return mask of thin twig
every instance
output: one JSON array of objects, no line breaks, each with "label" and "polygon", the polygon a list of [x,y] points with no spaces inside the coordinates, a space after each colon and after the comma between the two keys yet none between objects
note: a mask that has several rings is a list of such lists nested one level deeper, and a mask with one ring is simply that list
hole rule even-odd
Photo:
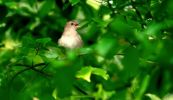
[{"label": "thin twig", "polygon": [[14,75],[11,80],[13,81],[18,75],[28,70],[32,70],[37,72],[47,77],[50,76],[49,74],[45,73],[41,70],[36,69],[36,67],[42,66],[43,65],[47,66],[49,64],[43,63],[38,63],[40,64],[32,65],[32,66],[20,64],[16,64],[15,66],[22,66],[27,67],[25,69],[21,70]]},{"label": "thin twig", "polygon": [[34,55],[38,55],[40,48],[40,43],[38,43],[37,45],[36,43],[35,51],[36,49],[36,54]]},{"label": "thin twig", "polygon": [[142,17],[141,13],[140,12],[135,5],[135,2],[132,0],[131,0],[131,4],[132,6],[135,10],[136,14],[141,21],[142,22],[141,25],[143,29],[145,28],[146,24]]}]

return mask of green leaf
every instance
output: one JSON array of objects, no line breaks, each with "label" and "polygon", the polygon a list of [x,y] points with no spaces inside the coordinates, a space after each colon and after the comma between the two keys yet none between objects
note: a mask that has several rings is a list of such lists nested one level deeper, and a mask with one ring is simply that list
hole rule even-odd
[{"label": "green leaf", "polygon": [[17,7],[17,3],[13,1],[9,2],[7,2],[5,3],[7,7],[11,8],[12,9],[16,9]]},{"label": "green leaf", "polygon": [[97,43],[95,48],[97,53],[101,55],[101,56],[108,57],[113,57],[115,54],[117,50],[116,44],[117,46],[117,44],[114,36],[110,35],[103,35],[98,41],[98,43]]},{"label": "green leaf", "polygon": [[40,9],[39,8],[39,13],[40,17],[44,17],[44,16],[48,15],[48,14],[53,7],[54,5],[54,0],[47,0],[45,1],[44,1]]},{"label": "green leaf", "polygon": [[69,0],[72,5],[75,5],[79,3],[81,1],[79,0]]},{"label": "green leaf", "polygon": [[60,51],[56,48],[49,48],[49,50],[47,50],[44,54],[45,57],[50,58],[57,58],[59,56],[59,52],[57,51]]},{"label": "green leaf", "polygon": [[57,93],[58,97],[63,98],[71,95],[73,83],[74,83],[75,75],[76,71],[74,67],[70,66],[71,67],[63,67],[56,69],[56,71],[57,69],[56,74],[54,78],[55,82],[54,82],[55,84],[53,85],[57,87]]},{"label": "green leaf", "polygon": [[173,6],[173,1],[171,0],[168,1],[168,6],[167,10],[170,15],[172,15],[173,13],[172,14]]},{"label": "green leaf", "polygon": [[79,71],[78,72],[76,76],[77,78],[81,78],[89,82],[91,82],[90,78],[92,73],[93,74],[100,76],[106,80],[110,77],[109,76],[105,70],[100,68],[96,68],[89,66],[90,67],[85,67],[83,68]]},{"label": "green leaf", "polygon": [[52,38],[43,38],[35,40],[38,42],[45,43],[46,43],[52,40],[50,39]]},{"label": "green leaf", "polygon": [[100,9],[99,14],[103,15],[108,14],[112,13],[111,12],[111,8],[110,10],[108,6],[100,6]]},{"label": "green leaf", "polygon": [[90,78],[91,76],[92,71],[92,67],[86,67],[82,68],[77,74],[76,77],[79,78],[83,79],[89,82],[91,82]]},{"label": "green leaf", "polygon": [[140,87],[140,89],[136,96],[135,100],[140,100],[144,94],[147,89],[149,85],[150,79],[151,81],[151,76],[150,75],[146,75],[145,77],[144,75],[144,78]]},{"label": "green leaf", "polygon": [[122,58],[122,63],[124,66],[123,74],[125,79],[135,76],[138,72],[139,68],[139,53],[137,49],[133,47],[131,47],[127,48],[124,52],[125,54],[123,60]]},{"label": "green leaf", "polygon": [[114,18],[110,25],[111,31],[112,29],[115,33],[116,32],[121,35],[128,35],[126,36],[132,35],[129,33],[132,33],[131,27],[127,24],[127,22],[124,18],[123,16],[118,16]]},{"label": "green leaf", "polygon": [[40,38],[42,39],[37,39],[36,42],[40,43],[44,45],[45,45],[52,40],[50,39],[52,38]]},{"label": "green leaf", "polygon": [[149,100],[161,100],[157,95],[148,93],[145,95],[151,99]]},{"label": "green leaf", "polygon": [[104,90],[103,86],[101,85],[103,84],[97,84],[98,91],[97,92],[92,95],[94,95],[96,100],[111,100],[109,99],[114,93],[115,95],[115,91],[108,91]]},{"label": "green leaf", "polygon": [[100,76],[106,80],[110,77],[109,76],[105,70],[100,68],[93,68],[92,71],[93,74]]}]

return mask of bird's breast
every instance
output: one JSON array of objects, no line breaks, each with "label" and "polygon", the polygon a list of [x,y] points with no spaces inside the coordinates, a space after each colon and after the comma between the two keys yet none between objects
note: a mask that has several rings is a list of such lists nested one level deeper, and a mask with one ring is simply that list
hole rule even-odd
[{"label": "bird's breast", "polygon": [[58,42],[60,46],[62,46],[68,48],[76,48],[81,47],[82,43],[81,37],[77,34],[75,36],[73,35],[66,35],[61,37]]}]

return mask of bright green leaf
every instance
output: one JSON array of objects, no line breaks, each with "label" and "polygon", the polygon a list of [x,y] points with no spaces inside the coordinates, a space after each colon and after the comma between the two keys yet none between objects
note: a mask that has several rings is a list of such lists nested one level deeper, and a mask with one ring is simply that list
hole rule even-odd
[{"label": "bright green leaf", "polygon": [[147,93],[146,96],[150,98],[150,100],[161,100],[159,97],[154,94]]},{"label": "bright green leaf", "polygon": [[78,72],[76,76],[77,78],[81,78],[89,82],[92,81],[90,79],[92,71],[92,67],[85,67],[83,68]]},{"label": "bright green leaf", "polygon": [[100,76],[106,80],[110,77],[109,76],[105,70],[100,68],[93,68],[92,71],[93,74]]},{"label": "bright green leaf", "polygon": [[89,66],[90,67],[85,67],[80,70],[77,74],[76,76],[77,78],[81,78],[89,82],[92,80],[90,80],[91,74],[94,74],[100,76],[106,80],[110,77],[109,76],[105,70],[100,68],[96,68]]}]

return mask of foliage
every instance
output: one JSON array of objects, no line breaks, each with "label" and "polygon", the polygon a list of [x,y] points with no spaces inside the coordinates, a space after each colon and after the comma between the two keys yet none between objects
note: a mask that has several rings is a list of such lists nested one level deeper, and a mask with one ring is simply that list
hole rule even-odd
[{"label": "foliage", "polygon": [[[173,48],[173,15],[173,0],[0,0],[0,68],[0,98],[4,100],[94,100],[148,100],[172,100],[173,81],[171,80],[173,75],[173,56],[172,52]],[[69,50],[58,46],[57,41],[60,37],[65,23],[70,20],[77,20],[80,24],[78,31],[82,37],[84,45],[81,49]]]}]

